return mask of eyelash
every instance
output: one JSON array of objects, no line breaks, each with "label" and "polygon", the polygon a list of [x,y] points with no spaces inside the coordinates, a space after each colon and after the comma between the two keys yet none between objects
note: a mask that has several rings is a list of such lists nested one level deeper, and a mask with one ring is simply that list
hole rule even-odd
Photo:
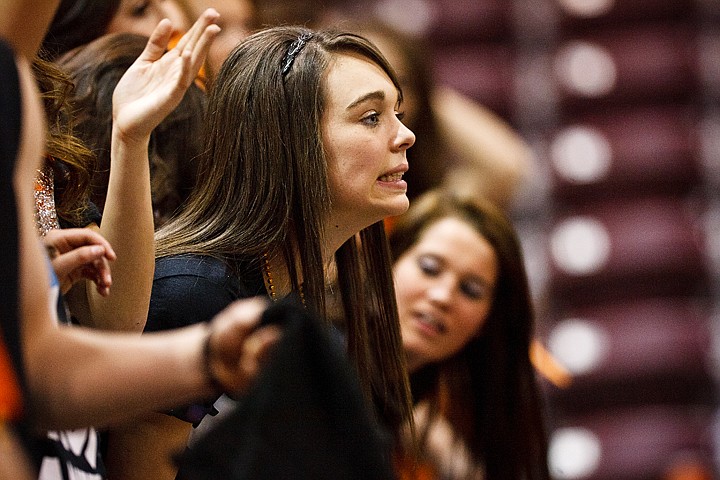
[{"label": "eyelash", "polygon": [[145,1],[143,2],[135,5],[130,14],[134,17],[139,17],[143,16],[149,7],[149,1]]},{"label": "eyelash", "polygon": [[362,118],[362,122],[367,125],[373,127],[377,126],[379,123],[380,112],[374,112],[369,114]]},{"label": "eyelash", "polygon": [[[362,122],[368,125],[373,127],[378,125],[380,120],[379,118],[381,114],[380,112],[374,112],[362,118]],[[402,121],[405,116],[405,112],[396,112],[395,115],[398,120],[402,122]]]},{"label": "eyelash", "polygon": [[[436,277],[441,274],[442,267],[437,259],[427,258],[418,258],[418,266],[423,274],[429,277]],[[480,300],[484,297],[485,293],[482,287],[479,288],[473,287],[464,282],[460,285],[460,289],[463,294],[472,300]]]},{"label": "eyelash", "polygon": [[469,298],[476,300],[481,300],[484,296],[484,291],[481,289],[469,287],[468,285],[463,284],[461,287],[461,291]]}]

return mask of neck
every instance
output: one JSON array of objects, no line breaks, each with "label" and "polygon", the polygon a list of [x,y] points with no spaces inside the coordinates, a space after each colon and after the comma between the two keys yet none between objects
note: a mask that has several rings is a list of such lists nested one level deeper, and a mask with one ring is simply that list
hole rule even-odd
[{"label": "neck", "polygon": [[[327,222],[324,232],[325,238],[323,249],[323,258],[325,266],[333,262],[336,251],[349,239],[370,225],[359,224],[355,225],[347,224],[347,220],[342,221],[338,221],[338,217],[345,219],[345,215],[341,216],[335,215]],[[347,216],[352,219],[352,213]]]},{"label": "neck", "polygon": [[284,260],[281,255],[267,253],[262,257],[263,267],[263,274],[268,294],[273,301],[275,301],[288,295],[292,290],[289,272]]},{"label": "neck", "polygon": [[[333,219],[326,224],[324,232],[325,241],[323,243],[321,250],[324,268],[327,275],[332,273],[327,270],[334,265],[334,256],[337,250],[349,239],[364,227],[351,227]],[[289,270],[281,253],[280,252],[269,253],[266,264],[264,265],[266,285],[269,289],[267,272],[271,275],[276,298],[281,298],[291,292],[291,287],[292,283],[290,279]],[[299,265],[295,265],[301,277],[303,275]],[[295,257],[297,262],[297,254]]]},{"label": "neck", "polygon": [[414,373],[426,364],[419,356],[406,351],[406,366],[409,374]]}]

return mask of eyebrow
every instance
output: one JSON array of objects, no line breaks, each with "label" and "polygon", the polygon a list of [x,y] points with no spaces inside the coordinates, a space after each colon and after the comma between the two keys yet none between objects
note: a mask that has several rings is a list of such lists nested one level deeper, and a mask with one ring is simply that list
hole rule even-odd
[{"label": "eyebrow", "polygon": [[347,106],[345,110],[349,110],[358,105],[366,101],[371,100],[379,100],[384,101],[386,97],[385,92],[381,90],[370,92],[360,97]]}]

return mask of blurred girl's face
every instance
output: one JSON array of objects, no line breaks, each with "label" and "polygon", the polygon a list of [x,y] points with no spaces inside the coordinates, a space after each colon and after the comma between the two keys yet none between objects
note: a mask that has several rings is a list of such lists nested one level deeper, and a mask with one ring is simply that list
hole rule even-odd
[{"label": "blurred girl's face", "polygon": [[413,371],[425,365],[445,359],[460,351],[474,336],[478,335],[491,309],[499,269],[496,253],[488,241],[462,219],[447,217],[431,225],[421,236],[418,241],[397,260],[393,267],[393,271],[404,350],[407,356],[409,369]]},{"label": "blurred girl's face", "polygon": [[222,29],[213,42],[208,52],[207,63],[212,73],[216,74],[229,54],[242,40],[248,36],[255,27],[255,9],[253,3],[249,0],[188,0],[187,3],[193,16],[193,20],[201,15],[204,10],[211,7],[218,11],[220,17],[217,23]]},{"label": "blurred girl's face", "polygon": [[181,32],[189,30],[189,24],[176,0],[121,0],[120,5],[117,12],[109,24],[106,33],[132,33],[149,37],[162,19],[167,18],[171,20],[174,30]]}]

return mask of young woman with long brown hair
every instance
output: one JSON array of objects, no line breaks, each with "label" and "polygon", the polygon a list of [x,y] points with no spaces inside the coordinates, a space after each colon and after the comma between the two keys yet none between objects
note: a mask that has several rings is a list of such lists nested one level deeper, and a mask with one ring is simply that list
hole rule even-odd
[{"label": "young woman with long brown hair", "polygon": [[[548,480],[547,451],[542,404],[529,354],[534,322],[533,310],[520,242],[510,221],[498,208],[489,203],[436,190],[427,193],[415,200],[409,211],[395,222],[390,237],[394,263],[393,267],[403,342],[411,378],[422,457],[436,472],[432,478],[455,479],[507,479]],[[421,469],[413,470],[411,461],[403,479],[416,478]]]},{"label": "young woman with long brown hair", "polygon": [[[232,52],[217,75],[210,92],[204,154],[200,159],[198,184],[182,214],[156,233],[157,261],[147,331],[169,329],[204,320],[235,298],[265,294],[274,300],[296,291],[310,310],[325,316],[327,279],[337,271],[339,294],[342,300],[348,352],[355,364],[368,400],[375,402],[379,419],[395,429],[411,416],[383,218],[404,212],[409,206],[402,174],[408,169],[405,153],[416,138],[400,121],[401,91],[392,69],[376,48],[361,36],[278,26],[250,36]],[[130,425],[125,440],[129,478],[174,478],[169,454],[185,447],[191,424],[160,413],[140,424]]]}]

